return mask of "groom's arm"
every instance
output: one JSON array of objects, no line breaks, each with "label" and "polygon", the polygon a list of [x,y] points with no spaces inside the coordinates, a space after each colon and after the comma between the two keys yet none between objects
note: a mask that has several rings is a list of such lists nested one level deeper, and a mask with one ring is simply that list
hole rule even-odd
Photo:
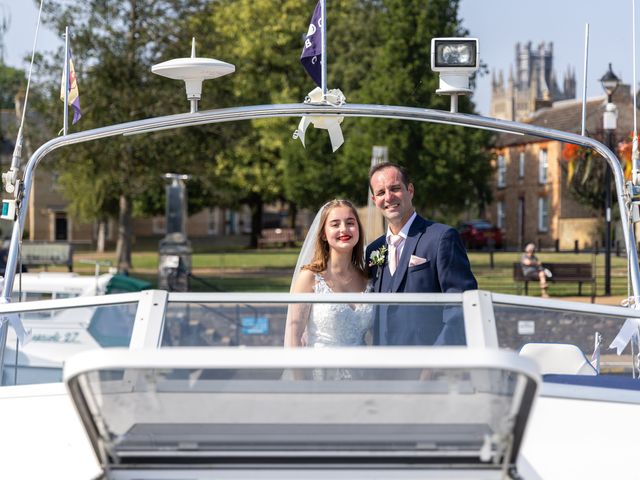
[{"label": "groom's arm", "polygon": [[476,280],[471,270],[470,263],[465,249],[458,233],[455,229],[449,228],[443,234],[439,243],[437,259],[438,278],[442,292],[447,293],[457,293],[478,288]]}]

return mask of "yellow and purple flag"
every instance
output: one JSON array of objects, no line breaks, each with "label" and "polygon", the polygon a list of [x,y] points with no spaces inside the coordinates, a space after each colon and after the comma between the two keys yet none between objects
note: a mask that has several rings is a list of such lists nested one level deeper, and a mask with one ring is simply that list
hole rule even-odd
[{"label": "yellow and purple flag", "polygon": [[307,72],[318,86],[321,86],[321,80],[322,74],[321,63],[323,54],[322,49],[321,31],[323,20],[321,14],[321,0],[319,0],[314,10],[304,42],[304,47],[300,59],[303,66]]},{"label": "yellow and purple flag", "polygon": [[[68,105],[72,107],[74,114],[72,124],[74,124],[82,117],[81,112],[77,79],[70,47],[68,48],[68,72],[69,72],[67,88],[68,100]],[[65,99],[65,72],[63,68],[61,84],[60,98],[64,103]]]}]

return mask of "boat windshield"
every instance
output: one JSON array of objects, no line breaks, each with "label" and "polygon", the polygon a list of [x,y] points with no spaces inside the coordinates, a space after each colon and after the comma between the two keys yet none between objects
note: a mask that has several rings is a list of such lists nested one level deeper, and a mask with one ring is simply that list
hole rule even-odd
[{"label": "boat windshield", "polygon": [[385,302],[373,303],[378,295],[355,296],[360,303],[347,302],[341,302],[335,294],[323,295],[314,295],[313,302],[282,303],[270,301],[259,302],[243,301],[236,302],[179,300],[168,302],[161,342],[162,347],[193,346],[253,346],[257,347],[294,346],[337,347],[376,345],[466,345],[461,293],[443,297],[436,295],[425,295],[401,303]]}]

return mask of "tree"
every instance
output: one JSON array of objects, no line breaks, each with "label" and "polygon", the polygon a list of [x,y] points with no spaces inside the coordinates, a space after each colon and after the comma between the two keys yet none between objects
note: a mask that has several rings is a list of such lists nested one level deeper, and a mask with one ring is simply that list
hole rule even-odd
[{"label": "tree", "polygon": [[[244,131],[244,138],[225,153],[221,153],[214,164],[217,173],[228,179],[234,191],[243,193],[240,201],[250,204],[253,215],[252,227],[254,244],[260,229],[259,222],[263,204],[279,198],[288,201],[295,211],[296,206],[315,208],[333,197],[347,197],[361,201],[365,200],[367,163],[363,161],[362,149],[352,157],[341,153],[332,154],[326,132],[310,128],[307,132],[306,150],[292,135],[299,119],[252,121]],[[288,0],[238,1],[227,0],[217,3],[206,21],[209,25],[206,46],[216,56],[220,55],[236,64],[237,72],[232,78],[232,97],[236,104],[301,102],[315,86],[303,69],[299,61],[303,40],[315,3]],[[362,47],[374,43],[377,34],[375,26],[370,23],[372,9],[379,8],[377,1],[355,0],[334,0],[330,5],[328,28],[328,46],[331,62],[336,51],[336,66],[329,69],[329,88],[341,87],[348,94],[359,89],[370,64],[369,56],[362,56]],[[364,158],[369,156],[366,146]]]},{"label": "tree", "polygon": [[[218,90],[224,85],[214,84],[212,97],[233,104],[262,104],[300,102],[308,90],[309,82],[298,60],[302,46],[302,35],[306,30],[311,12],[308,6],[294,0],[265,0],[258,2],[247,0],[225,0],[214,3],[209,16],[195,18],[194,29],[206,34],[202,39],[203,47],[207,54],[236,64],[236,72],[229,80],[231,88],[224,93],[231,94],[225,99]],[[263,204],[287,197],[284,187],[285,169],[288,161],[287,154],[293,141],[291,136],[296,124],[289,119],[273,119],[247,122],[239,125],[228,126],[225,131],[235,139],[235,143],[229,142],[227,149],[216,154],[215,161],[210,164],[211,176],[225,179],[227,190],[237,202],[248,204],[252,213],[252,244],[256,245],[261,226]]]},{"label": "tree", "polygon": [[[0,60],[0,108],[5,109],[14,109],[16,106],[16,99],[19,98],[19,93],[23,92],[26,81],[24,71],[10,67],[6,65]],[[16,115],[17,121],[13,121],[0,124],[0,154],[9,155],[13,154],[14,142],[16,136],[19,123],[18,112],[16,109]]]},{"label": "tree", "polygon": [[[414,122],[392,121],[380,119],[349,119],[342,124],[346,144],[335,154],[330,153],[324,132],[309,131],[306,151],[291,145],[287,145],[284,182],[286,195],[303,206],[317,206],[333,196],[346,196],[360,203],[365,201],[367,193],[367,174],[372,145],[385,145],[389,148],[390,159],[407,167],[416,187],[415,201],[417,208],[430,216],[447,220],[472,204],[479,212],[492,199],[488,181],[491,173],[489,147],[492,135],[486,131]],[[416,0],[337,0],[329,12],[328,37],[331,55],[329,61],[329,87],[341,87],[350,103],[371,103],[423,107],[448,110],[449,99],[435,94],[439,78],[430,69],[430,38],[441,36],[462,36],[467,33],[460,25],[457,0],[434,0],[427,2]],[[468,98],[461,98],[460,111],[472,113],[474,106]]]},{"label": "tree", "polygon": [[[605,195],[606,189],[605,185],[606,171],[609,167],[602,157],[590,148],[580,147],[574,144],[566,143],[563,147],[561,168],[566,179],[568,192],[577,202],[591,210],[593,214],[600,216],[604,215],[603,207],[605,203]],[[626,180],[631,180],[631,167],[632,133],[619,144],[617,154],[623,162]],[[614,217],[619,217],[615,201],[612,202]],[[602,142],[601,134],[597,133],[594,137]]]},{"label": "tree", "polygon": [[[336,154],[331,153],[326,131],[308,130],[306,150],[291,136],[298,119],[273,119],[186,129],[178,134],[160,133],[85,146],[57,155],[64,168],[61,178],[74,212],[85,219],[97,219],[101,212],[120,216],[119,265],[123,268],[130,266],[131,218],[133,213],[161,211],[163,189],[160,173],[184,168],[196,174],[198,195],[194,197],[200,205],[212,200],[223,207],[247,203],[252,208],[254,243],[259,230],[263,204],[279,199],[312,209],[333,197],[341,196],[364,202],[371,145],[387,144],[393,159],[409,167],[418,191],[429,191],[429,195],[416,195],[418,207],[440,216],[463,209],[471,201],[484,202],[489,199],[488,176],[491,170],[484,148],[490,139],[488,133],[427,124],[348,119],[343,125],[346,143]],[[299,63],[302,41],[315,3],[290,0],[217,0],[209,3],[204,0],[105,0],[84,2],[58,0],[49,6],[47,21],[59,29],[69,23],[74,34],[73,47],[79,69],[81,97],[84,107],[81,129],[184,110],[183,86],[149,74],[151,64],[188,53],[185,47],[192,33],[198,37],[199,53],[236,64],[236,74],[205,84],[201,109],[232,105],[300,102],[314,86]],[[328,14],[329,88],[342,88],[350,103],[379,103],[448,109],[448,99],[433,95],[438,81],[429,68],[430,38],[464,33],[458,21],[458,0],[332,0]],[[49,91],[50,111],[61,111],[55,88]],[[462,98],[461,110],[472,111],[472,102]],[[50,65],[59,79],[60,57]],[[189,141],[200,147],[196,153],[185,148]],[[60,113],[49,115],[60,126]],[[460,188],[449,188],[456,181]]]},{"label": "tree", "polygon": [[[48,3],[44,22],[60,32],[69,24],[72,35],[71,43],[78,75],[83,117],[75,129],[88,129],[153,116],[185,111],[186,103],[183,96],[176,95],[176,85],[151,73],[150,66],[169,57],[188,55],[191,35],[186,32],[188,19],[205,9],[205,0],[158,0],[153,2],[140,0],[93,0],[89,1],[57,1]],[[126,271],[131,267],[132,217],[136,205],[146,213],[157,211],[157,202],[146,202],[152,187],[163,193],[161,173],[179,170],[192,164],[196,153],[187,147],[192,134],[176,135],[160,133],[79,145],[56,154],[60,167],[60,183],[70,203],[70,212],[83,220],[103,220],[105,215],[118,217],[117,257],[119,269]],[[57,94],[62,53],[44,65],[50,75],[46,112],[52,127],[61,125],[61,109]],[[211,140],[204,138],[203,149],[211,145]]]},{"label": "tree", "polygon": [[15,104],[15,98],[19,91],[24,88],[26,80],[24,71],[6,65],[0,61],[0,108],[5,109],[14,108]]},{"label": "tree", "polygon": [[[347,155],[364,155],[362,147],[380,143],[389,147],[390,157],[408,168],[416,188],[415,204],[417,208],[430,216],[445,218],[460,212],[469,204],[475,202],[479,211],[490,199],[489,176],[491,172],[488,149],[492,135],[485,131],[414,122],[401,125],[393,121],[393,127],[384,127],[381,120],[369,120],[359,127],[358,144],[344,150]],[[435,94],[439,77],[430,70],[430,45],[432,37],[448,37],[463,36],[467,33],[460,25],[457,0],[385,0],[383,9],[377,16],[377,30],[380,40],[373,48],[371,72],[365,79],[361,88],[354,97],[357,102],[395,104],[448,110],[449,99]],[[465,97],[460,100],[460,111],[472,112],[474,107],[470,100]]]}]

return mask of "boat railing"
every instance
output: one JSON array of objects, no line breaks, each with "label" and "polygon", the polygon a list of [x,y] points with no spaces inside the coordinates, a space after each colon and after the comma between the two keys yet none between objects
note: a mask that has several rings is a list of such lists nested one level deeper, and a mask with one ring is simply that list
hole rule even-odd
[{"label": "boat railing", "polygon": [[[592,138],[530,124],[507,121],[474,115],[411,107],[360,104],[332,105],[293,104],[236,107],[165,116],[130,122],[89,130],[54,138],[39,147],[30,158],[25,170],[23,182],[25,199],[29,197],[35,171],[40,161],[49,153],[62,147],[120,135],[135,135],[169,129],[216,123],[261,119],[312,116],[334,116],[395,119],[463,126],[519,135],[532,135],[537,137],[566,142],[593,149],[602,156],[612,170],[627,250],[629,258],[630,276],[634,296],[640,296],[640,272],[634,232],[629,226],[629,213],[630,195],[625,188],[624,172],[615,154],[602,143]],[[22,237],[22,230],[26,217],[26,208],[21,208],[13,230],[6,268],[8,274],[3,287],[3,297],[9,298],[13,283],[13,273],[18,260],[18,245]]]}]

